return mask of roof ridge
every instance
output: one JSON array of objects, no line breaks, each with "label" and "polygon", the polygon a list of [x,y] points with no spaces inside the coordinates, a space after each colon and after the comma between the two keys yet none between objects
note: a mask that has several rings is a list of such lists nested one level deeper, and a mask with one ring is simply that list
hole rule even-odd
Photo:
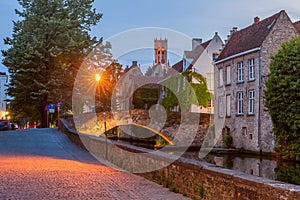
[{"label": "roof ridge", "polygon": [[276,13],[271,16],[264,19],[258,22],[256,22],[244,28],[233,33],[222,51],[216,60],[217,61],[223,60],[225,58],[245,51],[259,47],[263,44],[262,43],[269,34],[273,26],[274,25],[281,14],[286,13],[284,12],[286,11],[282,10],[281,11]]}]

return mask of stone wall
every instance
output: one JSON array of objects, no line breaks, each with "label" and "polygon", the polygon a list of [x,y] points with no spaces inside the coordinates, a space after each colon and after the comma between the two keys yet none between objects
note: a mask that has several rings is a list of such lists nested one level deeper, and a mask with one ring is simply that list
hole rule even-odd
[{"label": "stone wall", "polygon": [[[233,139],[233,146],[236,148],[241,148],[253,151],[259,151],[258,144],[258,115],[258,111],[259,107],[257,98],[255,99],[254,104],[254,114],[249,116],[248,111],[248,91],[255,91],[255,97],[259,96],[258,95],[258,82],[259,72],[258,68],[259,62],[259,52],[255,52],[231,59],[222,63],[217,66],[224,69],[224,78],[225,76],[226,67],[230,67],[230,84],[226,84],[225,79],[224,80],[224,86],[218,88],[218,90],[224,90],[222,96],[224,96],[223,101],[225,122],[224,126],[230,129],[230,134]],[[248,80],[248,67],[247,67],[249,59],[254,59],[255,73],[255,80]],[[243,114],[237,114],[237,92],[243,92],[244,97],[243,104]],[[237,81],[237,63],[243,63],[244,81],[239,83]],[[228,117],[226,114],[226,96],[229,95],[231,100],[230,105],[230,114]],[[215,106],[218,111],[218,99],[215,99]],[[218,98],[217,94],[215,98]]]},{"label": "stone wall", "polygon": [[[110,162],[112,166],[116,166],[131,172],[136,172],[141,168],[147,172],[137,174],[156,182],[170,189],[171,191],[178,192],[193,199],[206,199],[210,200],[221,199],[240,199],[255,200],[264,199],[273,200],[282,199],[286,200],[293,199],[300,199],[300,186],[293,185],[271,180],[265,179],[226,169],[221,168],[214,165],[184,158],[180,158],[171,164],[167,162],[173,160],[175,156],[160,152],[154,152],[150,150],[110,141],[106,142],[105,139],[78,133],[70,129],[70,127],[63,118],[61,130],[67,134],[70,139],[87,150],[95,156],[100,159],[104,158]],[[148,166],[160,166],[155,170],[147,169]],[[140,168],[135,168],[137,166]]]}]

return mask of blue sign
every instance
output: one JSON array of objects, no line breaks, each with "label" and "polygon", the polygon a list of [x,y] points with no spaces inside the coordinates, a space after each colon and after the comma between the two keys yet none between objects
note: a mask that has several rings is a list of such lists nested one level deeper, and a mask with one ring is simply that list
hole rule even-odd
[{"label": "blue sign", "polygon": [[49,109],[55,109],[55,104],[50,104],[49,107]]},{"label": "blue sign", "polygon": [[61,107],[61,103],[59,103],[61,102],[57,103],[57,107]]}]

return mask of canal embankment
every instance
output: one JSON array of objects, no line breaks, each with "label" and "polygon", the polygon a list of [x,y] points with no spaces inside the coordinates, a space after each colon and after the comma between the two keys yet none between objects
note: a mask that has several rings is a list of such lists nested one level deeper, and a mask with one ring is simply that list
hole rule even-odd
[{"label": "canal embankment", "polygon": [[[232,170],[222,168],[208,163],[181,157],[177,159],[175,155],[155,151],[105,139],[106,138],[93,136],[76,132],[70,127],[64,119],[61,119],[62,125],[61,130],[74,142],[87,150],[92,154],[98,158],[104,159],[121,169],[133,172],[158,183],[170,189],[171,191],[178,192],[194,199],[268,199],[272,200],[283,199],[300,199],[300,186],[289,184],[274,180],[267,179]],[[151,166],[155,168],[155,170],[151,170]]]}]

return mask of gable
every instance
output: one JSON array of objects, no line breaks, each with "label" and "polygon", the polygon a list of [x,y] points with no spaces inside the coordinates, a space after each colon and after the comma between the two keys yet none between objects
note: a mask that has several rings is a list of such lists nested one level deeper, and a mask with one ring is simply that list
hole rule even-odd
[{"label": "gable", "polygon": [[280,12],[272,16],[261,21],[255,23],[241,30],[234,33],[233,34],[225,46],[221,53],[216,60],[216,62],[239,53],[245,52],[249,50],[257,48],[261,46],[266,37],[270,32],[273,26],[276,22],[279,16],[283,13],[285,13],[285,11],[280,11]]}]

